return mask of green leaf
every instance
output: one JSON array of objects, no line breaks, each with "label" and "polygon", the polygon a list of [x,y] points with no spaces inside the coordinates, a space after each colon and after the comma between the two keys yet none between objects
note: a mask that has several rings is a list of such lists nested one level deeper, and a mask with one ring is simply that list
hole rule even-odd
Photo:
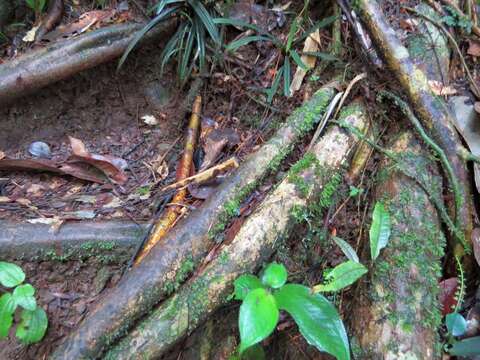
[{"label": "green leaf", "polygon": [[301,58],[295,50],[291,50],[293,51],[290,51],[290,56],[291,56],[293,61],[301,68],[305,71],[309,71],[309,67],[303,62]]},{"label": "green leaf", "polygon": [[279,309],[287,311],[293,318],[297,324],[301,333],[309,344],[315,346],[318,350],[327,352],[340,360],[350,360],[350,355],[348,338],[343,324],[335,308],[326,298],[319,294],[312,294],[309,288],[298,284],[287,284],[277,291],[274,295],[276,301]]},{"label": "green leaf", "polygon": [[461,314],[455,312],[446,315],[445,322],[448,330],[451,335],[456,336],[461,336],[466,332],[467,328],[467,323],[465,319]]},{"label": "green leaf", "polygon": [[297,18],[295,18],[292,23],[289,30],[289,34],[288,34],[286,47],[285,49],[287,54],[288,54],[292,46],[293,41],[298,28],[298,23]]},{"label": "green leaf", "polygon": [[385,209],[383,204],[378,201],[375,205],[372,217],[373,219],[372,224],[370,228],[369,235],[370,239],[371,257],[373,261],[379,256],[380,250],[384,248],[387,244],[389,240],[391,229],[391,225],[389,213]]},{"label": "green leaf", "polygon": [[256,276],[248,274],[244,274],[237,278],[234,282],[234,289],[235,299],[240,300],[244,300],[248,293],[253,290],[264,287],[260,280]]},{"label": "green leaf", "polygon": [[322,20],[305,32],[297,39],[296,39],[294,43],[297,44],[301,43],[301,42],[318,29],[323,28],[333,23],[338,17],[334,15],[333,15]]},{"label": "green leaf", "polygon": [[165,46],[161,54],[161,60],[162,58],[160,74],[163,75],[165,65],[168,63],[172,56],[179,52],[180,47],[179,45],[180,39],[182,39],[184,35],[187,28],[188,23],[182,23],[178,28],[176,32],[169,40]]},{"label": "green leaf", "polygon": [[14,287],[22,283],[25,279],[25,274],[21,268],[17,265],[12,263],[4,262],[0,261],[0,284],[8,288]]},{"label": "green leaf", "polygon": [[262,283],[273,288],[279,288],[285,284],[288,276],[287,271],[284,265],[275,262],[268,264],[262,276]]},{"label": "green leaf", "polygon": [[349,260],[349,261],[343,263],[338,265],[330,271],[329,271],[325,277],[327,284],[321,284],[314,287],[313,290],[315,292],[331,292],[338,291],[352,284],[362,276],[369,271],[368,269],[360,263]]},{"label": "green leaf", "polygon": [[349,243],[339,237],[333,236],[332,238],[335,243],[340,247],[342,251],[349,260],[355,262],[359,263],[360,261],[358,256],[356,252],[351,246]]},{"label": "green leaf", "polygon": [[283,70],[284,70],[283,66],[278,69],[274,80],[270,89],[267,90],[267,103],[271,103],[276,93],[277,93],[281,78],[282,78]]},{"label": "green leaf", "polygon": [[199,62],[199,71],[201,72],[203,71],[205,67],[206,57],[205,34],[204,27],[202,27],[198,19],[199,18],[195,18],[193,23],[195,31],[196,37],[197,47],[197,51]]},{"label": "green leaf", "polygon": [[242,27],[248,29],[254,30],[254,31],[267,37],[273,42],[281,46],[281,42],[275,37],[269,34],[259,27],[253,24],[250,24],[246,22],[240,20],[227,18],[217,18],[213,19],[214,23],[220,25],[230,25],[238,27]]},{"label": "green leaf", "polygon": [[13,292],[13,299],[16,304],[24,308],[24,309],[33,311],[36,307],[36,301],[34,296],[35,290],[32,285],[28,284],[24,284],[16,287]]},{"label": "green leaf", "polygon": [[137,34],[132,40],[127,47],[119,61],[117,68],[117,72],[121,68],[130,53],[136,46],[141,39],[154,27],[161,22],[167,19],[169,15],[173,14],[173,13],[179,9],[178,5],[177,7],[173,7],[162,12],[153,19],[141,30]]},{"label": "green leaf", "polygon": [[191,26],[188,26],[186,31],[187,37],[185,48],[181,55],[181,61],[179,64],[179,78],[180,82],[183,86],[185,82],[188,78],[192,69],[189,65],[190,59],[192,53],[195,36],[194,32],[192,30]]},{"label": "green leaf", "polygon": [[239,48],[248,44],[252,42],[261,41],[271,41],[268,37],[260,35],[256,35],[252,36],[247,36],[231,42],[231,43],[226,46],[227,51],[235,51]]},{"label": "green leaf", "polygon": [[450,355],[457,356],[471,356],[480,355],[480,338],[478,335],[477,337],[473,337],[462,340],[454,343],[452,347],[448,351]]},{"label": "green leaf", "polygon": [[46,330],[48,326],[48,321],[47,316],[45,312],[41,307],[37,307],[34,311],[27,310],[23,310],[21,314],[21,321],[18,326],[16,330],[16,335],[20,340],[23,344],[29,344],[37,342],[41,340],[45,334]]},{"label": "green leaf", "polygon": [[279,318],[279,312],[274,297],[262,287],[249,292],[245,299],[240,307],[239,324],[240,337],[241,341],[239,350],[241,354],[249,347],[258,343],[270,335],[274,330]]},{"label": "green leaf", "polygon": [[290,96],[290,87],[291,81],[290,83],[291,73],[291,69],[290,62],[288,57],[285,57],[284,63],[283,68],[284,66],[284,96]]},{"label": "green leaf", "polygon": [[195,12],[202,22],[213,41],[218,45],[222,44],[221,43],[220,35],[211,15],[200,1],[196,0],[191,0],[187,2],[191,5]]},{"label": "green leaf", "polygon": [[4,293],[0,298],[0,339],[7,337],[13,322],[13,315],[16,309],[16,305],[11,294],[9,293]]}]

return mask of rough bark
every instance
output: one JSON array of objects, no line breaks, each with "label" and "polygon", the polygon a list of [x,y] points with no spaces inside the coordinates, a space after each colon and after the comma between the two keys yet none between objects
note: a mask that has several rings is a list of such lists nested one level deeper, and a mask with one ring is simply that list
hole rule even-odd
[{"label": "rough bark", "polygon": [[[177,341],[191,332],[219,307],[227,302],[227,298],[232,289],[233,280],[242,274],[255,272],[261,264],[269,259],[275,250],[288,235],[296,220],[291,214],[295,208],[308,206],[314,199],[341,170],[345,164],[357,141],[354,136],[334,125],[311,150],[315,160],[297,174],[299,181],[308,185],[308,190],[303,189],[289,177],[285,178],[265,199],[256,210],[245,222],[239,232],[230,244],[224,246],[215,258],[199,273],[156,309],[116,346],[106,354],[105,359],[154,359],[164,353]],[[365,108],[359,104],[355,104],[345,109],[341,118],[350,125],[362,129],[365,125]]]},{"label": "rough bark", "polygon": [[0,253],[2,259],[37,261],[52,260],[75,260],[93,257],[98,257],[106,261],[124,262],[131,259],[147,230],[147,224],[138,225],[132,222],[111,221],[103,222],[84,221],[80,222],[68,222],[60,227],[57,231],[53,230],[50,225],[9,222],[1,221],[0,226]]},{"label": "rough bark", "polygon": [[[120,56],[144,24],[136,23],[126,23],[128,24],[113,25],[64,41],[60,41],[52,45],[26,54],[10,62],[0,65],[0,104],[4,104],[46,86],[69,77],[82,71],[110,61]],[[160,24],[145,36],[145,40],[157,38],[171,30],[175,20],[170,20]]]},{"label": "rough bark", "polygon": [[[369,31],[379,51],[404,90],[424,126],[431,134],[433,138],[446,154],[461,185],[461,206],[452,206],[456,211],[457,222],[468,241],[471,237],[472,225],[469,182],[467,170],[464,162],[457,154],[463,149],[459,137],[454,128],[454,118],[450,111],[441,98],[435,95],[430,88],[426,75],[412,61],[407,50],[396,36],[395,32],[387,22],[376,0],[360,0],[356,2],[361,12],[362,19]],[[456,247],[456,253],[460,255],[464,252],[462,247]]]},{"label": "rough bark", "polygon": [[368,280],[364,282],[353,306],[355,310],[352,327],[363,351],[362,359],[438,359],[437,332],[441,319],[437,296],[439,292],[438,281],[441,274],[441,266],[440,259],[443,255],[444,239],[437,214],[426,193],[414,179],[420,179],[432,189],[441,189],[441,178],[436,173],[435,165],[411,133],[403,133],[391,148],[392,152],[403,159],[405,164],[402,168],[408,172],[407,176],[393,164],[390,159],[384,159],[379,176],[379,184],[375,193],[377,201],[383,201],[390,215],[392,227],[389,243],[374,263]]},{"label": "rough bark", "polygon": [[230,216],[236,213],[242,200],[254,189],[264,176],[276,168],[299,140],[319,121],[335,92],[335,82],[322,88],[303,106],[294,112],[272,138],[255,153],[249,156],[234,173],[225,180],[216,193],[199,208],[178,224],[165,238],[162,247],[155,247],[142,262],[139,266],[133,268],[120,283],[80,325],[52,355],[52,359],[81,359],[98,357],[110,345],[127,331],[137,319],[149,312],[151,308],[172,292],[207,254],[215,243],[215,234],[222,231]]}]

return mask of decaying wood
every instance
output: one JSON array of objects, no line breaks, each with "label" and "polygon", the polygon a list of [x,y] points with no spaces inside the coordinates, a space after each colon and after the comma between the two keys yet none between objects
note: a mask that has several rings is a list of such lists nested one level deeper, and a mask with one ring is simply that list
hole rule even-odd
[{"label": "decaying wood", "polygon": [[[138,32],[143,28],[144,24],[138,23],[129,23],[125,24],[114,25],[96,30],[65,41],[59,41],[52,45],[26,54],[10,62],[0,65],[0,104],[4,104],[46,86],[69,77],[77,73],[110,61],[120,56]],[[161,23],[146,35],[145,40],[157,38],[171,30],[175,20],[171,20]]]},{"label": "decaying wood", "polygon": [[[164,302],[155,310],[106,355],[105,359],[152,359],[157,358],[166,351],[177,341],[192,331],[220,306],[226,303],[228,295],[232,290],[232,283],[240,274],[253,272],[264,262],[268,260],[275,250],[288,235],[296,220],[290,215],[295,208],[308,206],[334,176],[337,176],[345,164],[357,141],[355,137],[334,125],[313,148],[311,152],[317,160],[298,174],[300,178],[311,186],[306,194],[302,191],[287,177],[265,199],[258,208],[245,222],[239,232],[230,244],[226,245],[218,252],[218,256],[213,260],[198,274],[178,290],[174,295]],[[365,125],[365,108],[358,103],[346,108],[341,118],[350,125],[362,129]]]},{"label": "decaying wood", "polygon": [[[360,0],[356,2],[361,12],[362,19],[369,31],[379,51],[384,58],[388,66],[398,80],[408,96],[417,114],[436,142],[445,152],[452,166],[461,186],[461,198],[462,206],[452,206],[456,211],[457,224],[460,224],[462,233],[467,241],[471,238],[472,222],[469,179],[465,164],[458,154],[463,148],[458,135],[453,125],[454,121],[453,115],[441,99],[432,92],[426,76],[412,61],[407,50],[396,36],[395,32],[387,22],[376,0]],[[456,247],[456,254],[460,256],[463,252],[463,247]]]},{"label": "decaying wood", "polygon": [[[402,158],[402,170],[397,169],[391,159],[386,158],[381,165],[383,175],[379,179],[379,184],[375,193],[377,200],[384,203],[391,217],[391,236],[387,247],[382,250],[371,271],[369,279],[362,284],[353,306],[356,315],[352,317],[352,328],[364,353],[361,358],[370,359],[435,359],[439,357],[436,341],[437,333],[441,318],[437,297],[439,290],[438,281],[441,274],[441,266],[440,259],[443,254],[444,239],[437,214],[426,193],[414,179],[420,179],[437,191],[441,191],[441,181],[434,163],[411,133],[404,133],[396,141],[391,149],[392,153]],[[405,168],[411,176],[404,175]]]},{"label": "decaying wood", "polygon": [[49,0],[47,12],[35,34],[35,41],[41,40],[45,34],[52,30],[61,20],[63,14],[64,6],[64,0]]},{"label": "decaying wood", "polygon": [[54,225],[11,222],[1,221],[0,226],[0,252],[2,260],[27,260],[32,261],[63,260],[79,260],[97,256],[103,260],[111,260],[117,263],[123,263],[130,259],[141,242],[147,230],[147,224],[141,225],[126,221],[112,221],[100,222],[88,221],[59,223],[57,229]]},{"label": "decaying wood", "polygon": [[[183,210],[183,206],[181,205],[184,201],[187,194],[187,189],[183,188],[176,192],[172,200],[173,205],[168,207],[166,211],[162,215],[155,225],[152,232],[136,258],[135,265],[140,264],[145,257],[157,243],[161,241],[170,230]],[[202,100],[201,96],[197,96],[194,102],[185,140],[185,144],[183,153],[177,169],[176,178],[177,181],[185,180],[189,176],[193,169],[193,156],[199,132],[200,124],[200,117]]]},{"label": "decaying wood", "polygon": [[176,182],[161,189],[160,193],[165,193],[174,190],[186,187],[187,186],[193,184],[199,185],[209,180],[210,180],[216,176],[232,169],[238,168],[239,165],[237,159],[233,157],[221,163],[201,172],[197,174]]},{"label": "decaying wood", "polygon": [[259,150],[248,157],[234,173],[227,178],[214,195],[199,208],[178,224],[165,238],[161,247],[155,247],[139,266],[133,268],[123,279],[103,300],[101,304],[93,311],[52,355],[52,359],[84,359],[97,357],[119,338],[124,335],[137,319],[144,315],[182,283],[190,273],[208,253],[215,242],[214,230],[222,230],[228,217],[227,207],[235,209],[246,196],[254,189],[264,176],[276,168],[299,140],[315,126],[315,122],[321,118],[336,90],[337,82],[332,82],[316,92],[308,102],[293,113],[268,142],[261,146]]}]

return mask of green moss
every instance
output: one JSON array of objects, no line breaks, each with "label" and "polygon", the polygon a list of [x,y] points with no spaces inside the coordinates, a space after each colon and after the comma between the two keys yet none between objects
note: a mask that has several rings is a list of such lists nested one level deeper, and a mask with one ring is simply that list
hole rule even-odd
[{"label": "green moss", "polygon": [[313,184],[307,182],[301,174],[303,171],[309,168],[318,166],[318,161],[314,154],[310,153],[306,153],[303,158],[296,162],[290,169],[288,175],[288,179],[291,183],[295,184],[298,190],[304,198],[306,197],[312,188]]},{"label": "green moss", "polygon": [[192,256],[188,256],[183,262],[178,270],[176,271],[174,279],[169,281],[166,281],[162,289],[166,296],[170,295],[177,290],[180,286],[188,277],[195,267],[195,264]]}]

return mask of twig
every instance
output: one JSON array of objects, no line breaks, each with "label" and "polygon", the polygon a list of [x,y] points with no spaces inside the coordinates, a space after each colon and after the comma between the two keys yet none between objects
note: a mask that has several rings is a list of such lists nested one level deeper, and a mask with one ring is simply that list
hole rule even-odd
[{"label": "twig", "polygon": [[334,116],[334,118],[336,118],[339,112],[342,107],[344,102],[348,96],[352,89],[355,84],[360,81],[366,78],[367,74],[365,72],[356,76],[352,79],[343,95],[339,105],[338,106],[337,110]]},{"label": "twig", "polygon": [[453,36],[443,27],[440,23],[426,15],[419,12],[415,9],[408,7],[403,8],[413,13],[419,17],[430,22],[441,30],[447,37],[450,41],[454,47],[459,56],[463,66],[466,72],[472,87],[473,87],[476,96],[480,99],[480,90],[478,87],[469,70],[465,60],[457,43]]},{"label": "twig", "polygon": [[224,172],[233,168],[237,168],[239,165],[237,159],[233,157],[219,164],[197,174],[186,178],[175,183],[164,187],[159,191],[162,193],[178,189],[183,188],[193,183],[199,184],[204,182],[214,177],[220,173]]}]

